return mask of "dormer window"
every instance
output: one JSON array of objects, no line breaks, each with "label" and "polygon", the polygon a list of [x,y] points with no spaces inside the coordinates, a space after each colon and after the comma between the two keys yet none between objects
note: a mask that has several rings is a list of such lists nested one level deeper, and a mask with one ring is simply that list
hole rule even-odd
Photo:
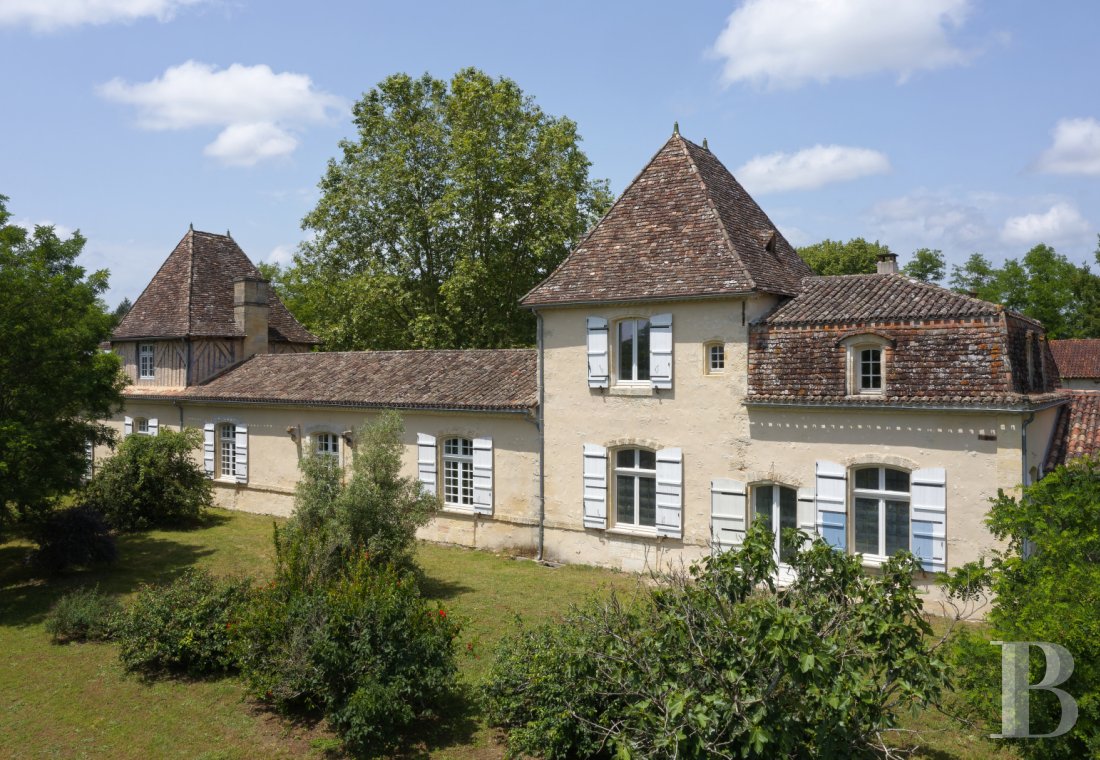
[{"label": "dormer window", "polygon": [[155,379],[155,348],[153,344],[139,344],[138,359],[139,379]]},{"label": "dormer window", "polygon": [[872,334],[855,336],[845,341],[847,346],[847,355],[848,395],[881,396],[885,393],[887,378],[886,364],[887,354],[886,349],[890,342],[887,338]]},{"label": "dormer window", "polygon": [[859,357],[860,368],[859,373],[859,393],[881,394],[883,386],[882,359],[882,348],[865,348],[860,350]]}]

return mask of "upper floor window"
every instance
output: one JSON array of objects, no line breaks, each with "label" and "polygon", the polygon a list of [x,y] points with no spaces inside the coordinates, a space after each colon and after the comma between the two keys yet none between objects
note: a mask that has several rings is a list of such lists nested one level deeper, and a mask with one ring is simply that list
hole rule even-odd
[{"label": "upper floor window", "polygon": [[474,504],[473,471],[473,443],[471,439],[463,438],[449,438],[444,441],[443,450],[443,499],[445,506],[467,509],[472,509]]},{"label": "upper floor window", "polygon": [[854,338],[847,342],[848,367],[848,394],[853,395],[884,395],[887,378],[886,356],[887,339],[874,335],[862,335]]},{"label": "upper floor window", "polygon": [[617,526],[626,527],[656,528],[656,453],[646,449],[619,449],[615,454],[615,521]]},{"label": "upper floor window", "polygon": [[762,523],[773,533],[775,551],[779,561],[785,563],[798,552],[797,546],[782,543],[782,531],[788,528],[797,529],[797,491],[792,488],[778,485],[766,484],[753,486],[753,520]]},{"label": "upper floor window", "polygon": [[334,433],[323,432],[314,435],[315,447],[315,454],[319,457],[331,457],[339,463],[340,451],[340,436]]},{"label": "upper floor window", "polygon": [[853,543],[855,552],[880,557],[888,557],[901,550],[910,550],[910,474],[905,471],[887,467],[868,467],[855,470],[853,489]]},{"label": "upper floor window", "polygon": [[136,418],[134,421],[134,428],[137,434],[146,435],[151,435],[150,423],[147,418]]},{"label": "upper floor window", "polygon": [[881,393],[883,387],[882,348],[864,348],[859,351],[859,393]]},{"label": "upper floor window", "polygon": [[650,324],[648,319],[629,319],[621,321],[617,324],[617,351],[618,381],[623,382],[650,382]]},{"label": "upper floor window", "polygon": [[139,379],[155,379],[154,344],[140,344],[138,353],[139,375]]},{"label": "upper floor window", "polygon": [[224,477],[237,477],[237,469],[236,424],[224,423],[219,426],[218,444],[219,448],[219,474]]},{"label": "upper floor window", "polygon": [[719,374],[725,371],[725,347],[723,343],[710,343],[705,346],[706,363],[705,368],[707,374]]}]

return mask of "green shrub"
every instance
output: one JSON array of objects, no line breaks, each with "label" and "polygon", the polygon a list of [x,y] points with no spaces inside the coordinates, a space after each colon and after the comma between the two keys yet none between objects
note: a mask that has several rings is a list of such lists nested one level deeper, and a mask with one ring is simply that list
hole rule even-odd
[{"label": "green shrub", "polygon": [[117,558],[117,549],[115,539],[101,513],[87,506],[78,506],[50,512],[34,526],[33,535],[39,546],[32,556],[32,563],[39,569],[50,574],[56,574],[75,566],[88,566],[93,564],[114,562]]},{"label": "green shrub", "polygon": [[276,583],[257,592],[255,599],[234,629],[237,655],[252,695],[284,711],[322,711],[355,755],[369,755],[392,751],[405,731],[417,721],[430,717],[453,688],[456,671],[453,641],[459,629],[444,611],[422,599],[413,576],[373,564],[360,554],[324,589],[304,589]]},{"label": "green shrub", "polygon": [[81,503],[99,511],[113,527],[122,531],[144,530],[155,527],[180,526],[196,522],[213,503],[212,486],[193,456],[194,451],[202,445],[201,433],[193,428],[178,432],[162,428],[157,436],[131,435],[121,443],[116,454],[101,465],[81,495]]},{"label": "green shrub", "polygon": [[175,672],[198,675],[224,672],[237,667],[231,645],[232,627],[250,595],[250,581],[246,579],[217,579],[205,571],[189,569],[171,583],[159,586],[142,585],[134,602],[123,617],[118,634],[121,661],[126,668],[154,673]]},{"label": "green shrub", "polygon": [[45,628],[55,643],[65,643],[77,641],[100,641],[112,639],[120,621],[122,609],[115,598],[99,592],[98,587],[92,588],[81,587],[61,597],[51,610],[45,621]]}]

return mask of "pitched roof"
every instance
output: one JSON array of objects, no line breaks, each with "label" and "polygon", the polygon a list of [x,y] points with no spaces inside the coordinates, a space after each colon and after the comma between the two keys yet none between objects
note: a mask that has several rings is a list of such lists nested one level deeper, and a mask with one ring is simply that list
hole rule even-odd
[{"label": "pitched roof", "polygon": [[1050,346],[1061,377],[1070,378],[1100,379],[1100,339],[1065,339],[1049,341]]},{"label": "pitched roof", "polygon": [[[231,237],[192,230],[188,231],[165,261],[114,332],[112,339],[200,337],[242,337],[243,333],[236,327],[233,308],[234,279],[245,276],[260,277],[260,272]],[[282,342],[319,343],[318,339],[295,319],[275,294],[269,290],[269,340]]]},{"label": "pitched roof", "polygon": [[1059,465],[1080,457],[1100,455],[1100,391],[1069,391],[1064,393],[1071,401],[1059,410],[1059,417],[1056,424],[1052,444],[1045,467],[1048,471]]},{"label": "pitched roof", "polygon": [[123,394],[132,398],[183,398],[194,400],[253,403],[322,405],[381,408],[431,408],[510,411],[528,410],[537,404],[536,370],[537,355],[534,349],[498,349],[490,350],[422,350],[259,354],[201,385],[183,389],[128,387]]},{"label": "pitched roof", "polygon": [[528,306],[652,299],[669,299],[742,293],[757,290],[793,296],[798,291],[800,278],[813,273],[735,178],[710,151],[674,134],[622,194],[607,214],[548,278],[528,293],[521,302]]},{"label": "pitched roof", "polygon": [[967,317],[997,316],[1005,311],[1004,307],[897,274],[869,274],[810,277],[804,279],[802,293],[783,304],[762,320],[766,324],[783,325],[802,325],[856,322],[939,319]]}]

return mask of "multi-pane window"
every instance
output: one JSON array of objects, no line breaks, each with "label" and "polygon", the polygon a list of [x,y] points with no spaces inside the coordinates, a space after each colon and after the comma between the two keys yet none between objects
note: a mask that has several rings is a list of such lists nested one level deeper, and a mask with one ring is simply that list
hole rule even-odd
[{"label": "multi-pane window", "polygon": [[723,372],[725,368],[725,355],[724,344],[718,343],[707,345],[707,370],[708,374],[714,374]]},{"label": "multi-pane window", "polygon": [[858,373],[859,379],[859,393],[881,393],[883,388],[882,348],[864,348],[859,351]]},{"label": "multi-pane window", "polygon": [[468,438],[451,438],[444,441],[443,450],[443,496],[445,505],[454,507],[473,508],[473,442]]},{"label": "multi-pane window", "polygon": [[910,548],[910,476],[906,471],[885,467],[867,467],[854,471],[853,502],[854,506],[853,523],[853,545],[856,553],[886,557]]},{"label": "multi-pane window", "polygon": [[146,418],[138,418],[134,420],[134,428],[138,434],[147,435],[151,435],[149,420]]},{"label": "multi-pane window", "polygon": [[640,449],[622,449],[616,452],[615,465],[616,524],[620,526],[647,527],[656,527],[656,452]]},{"label": "multi-pane window", "polygon": [[139,379],[155,379],[155,360],[154,344],[140,344],[138,353],[139,375]]},{"label": "multi-pane window", "polygon": [[773,533],[775,550],[780,562],[786,562],[797,553],[797,546],[782,543],[782,530],[788,528],[797,529],[797,493],[795,489],[778,485],[759,485],[753,487],[753,520],[762,523]]},{"label": "multi-pane window", "polygon": [[621,321],[617,325],[617,344],[618,380],[624,382],[648,382],[650,378],[650,322],[646,319],[630,319]]},{"label": "multi-pane window", "polygon": [[340,448],[340,439],[338,435],[333,433],[319,433],[314,436],[315,442],[315,452],[318,457],[331,457],[339,462]]},{"label": "multi-pane window", "polygon": [[218,438],[219,448],[219,474],[224,477],[233,477],[237,476],[236,459],[237,450],[236,443],[236,426],[230,422],[219,425],[219,434]]}]

